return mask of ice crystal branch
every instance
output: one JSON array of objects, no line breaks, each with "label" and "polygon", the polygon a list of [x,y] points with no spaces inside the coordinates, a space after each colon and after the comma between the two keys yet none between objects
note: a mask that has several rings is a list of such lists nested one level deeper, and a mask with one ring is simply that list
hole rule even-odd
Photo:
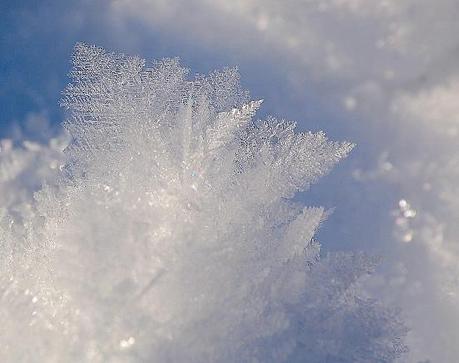
[{"label": "ice crystal branch", "polygon": [[319,245],[312,237],[325,216],[323,208],[305,208],[289,200],[316,180],[349,152],[353,145],[328,141],[323,133],[295,133],[295,123],[270,118],[255,123],[252,119],[262,101],[251,101],[240,87],[237,71],[230,69],[191,79],[175,58],[148,65],[140,58],[108,53],[99,48],[79,44],[75,47],[72,83],[65,89],[62,104],[70,113],[65,126],[73,139],[65,152],[67,161],[58,183],[41,189],[32,206],[35,212],[19,235],[4,221],[2,237],[8,250],[13,239],[22,237],[14,251],[2,273],[2,321],[7,323],[9,336],[19,335],[26,325],[34,326],[26,341],[31,351],[23,350],[6,338],[5,360],[37,359],[51,361],[143,361],[156,362],[271,361],[344,362],[393,361],[404,349],[401,339],[405,330],[395,315],[375,302],[359,296],[356,281],[371,269],[374,262],[360,255],[338,255],[319,260]]}]

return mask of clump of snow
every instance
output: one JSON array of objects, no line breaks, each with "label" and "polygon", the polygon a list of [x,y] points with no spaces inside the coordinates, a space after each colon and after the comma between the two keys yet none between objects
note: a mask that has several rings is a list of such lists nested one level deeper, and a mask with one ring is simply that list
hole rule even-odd
[{"label": "clump of snow", "polygon": [[[21,214],[19,226],[8,211],[1,216],[0,315],[2,344],[1,361],[180,362],[228,361],[391,362],[406,350],[402,340],[406,330],[395,312],[360,294],[359,279],[373,270],[377,261],[360,254],[335,254],[320,258],[320,245],[312,237],[327,213],[321,208],[306,208],[290,200],[299,191],[305,190],[353,148],[349,143],[330,142],[323,133],[295,133],[295,123],[273,118],[254,122],[252,118],[262,101],[251,101],[240,87],[237,73],[233,68],[192,79],[176,59],[167,59],[147,65],[143,59],[105,52],[100,48],[78,44],[75,48],[72,82],[65,90],[62,103],[70,112],[65,126],[72,139],[61,158],[65,160],[57,176],[26,202],[28,212]],[[42,152],[45,164],[50,161],[49,149],[42,145],[33,152]],[[24,151],[6,146],[16,159]],[[19,173],[8,172],[9,179],[14,180]]]}]

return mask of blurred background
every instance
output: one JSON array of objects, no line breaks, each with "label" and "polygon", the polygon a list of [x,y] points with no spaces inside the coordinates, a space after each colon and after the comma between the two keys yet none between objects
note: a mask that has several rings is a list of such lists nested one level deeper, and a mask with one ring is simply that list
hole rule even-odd
[{"label": "blurred background", "polygon": [[[363,251],[383,257],[379,271],[365,283],[368,294],[400,307],[411,331],[408,337],[410,352],[403,362],[459,362],[459,184],[459,1],[453,0],[182,0],[13,1],[0,0],[0,155],[13,148],[28,149],[33,141],[42,152],[61,131],[59,125],[66,118],[58,101],[68,80],[72,50],[77,41],[148,59],[178,56],[192,73],[204,73],[226,66],[238,66],[243,87],[250,91],[253,99],[265,99],[258,117],[270,115],[297,121],[299,130],[325,131],[331,140],[349,140],[357,145],[349,158],[340,163],[334,171],[298,198],[310,205],[322,205],[334,211],[317,236],[325,251],[342,250]],[[37,179],[36,170],[41,169],[40,158],[32,158],[24,168]],[[32,192],[40,182],[25,184]],[[0,165],[0,184],[6,185]],[[13,184],[0,190],[13,192]]]}]

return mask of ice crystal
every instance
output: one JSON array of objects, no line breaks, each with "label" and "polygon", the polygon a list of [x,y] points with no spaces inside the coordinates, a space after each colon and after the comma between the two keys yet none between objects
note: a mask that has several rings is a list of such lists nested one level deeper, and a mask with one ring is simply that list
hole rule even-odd
[{"label": "ice crystal", "polygon": [[327,214],[322,208],[305,208],[290,199],[299,191],[305,190],[351,150],[352,144],[328,141],[323,133],[295,133],[295,123],[272,118],[254,122],[253,118],[262,101],[251,101],[240,87],[237,73],[233,68],[191,79],[175,58],[147,65],[141,58],[108,53],[100,48],[78,44],[75,49],[71,84],[65,90],[62,103],[70,112],[65,126],[72,138],[58,182],[46,185],[29,205],[31,211],[20,228],[13,227],[8,213],[3,216],[0,233],[2,239],[0,333],[3,343],[1,361],[177,362],[296,361],[319,362],[391,362],[405,350],[402,339],[405,330],[394,312],[359,294],[357,280],[374,268],[374,261],[362,255],[337,254],[320,259],[319,245],[312,236]]}]

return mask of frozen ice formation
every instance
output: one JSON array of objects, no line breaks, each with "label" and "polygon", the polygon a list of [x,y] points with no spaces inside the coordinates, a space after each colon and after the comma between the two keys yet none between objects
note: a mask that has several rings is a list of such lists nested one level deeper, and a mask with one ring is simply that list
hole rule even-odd
[{"label": "frozen ice formation", "polygon": [[[191,79],[175,58],[148,64],[141,58],[109,53],[98,47],[76,44],[70,85],[65,89],[62,104],[70,113],[64,126],[72,138],[61,157],[58,177],[43,178],[46,183],[34,196],[4,205],[0,223],[0,315],[2,347],[0,357],[1,362],[285,362],[392,362],[406,350],[402,340],[406,331],[396,312],[359,293],[359,278],[372,271],[377,261],[361,254],[330,254],[320,257],[320,244],[312,237],[327,213],[321,208],[306,208],[291,200],[293,196],[313,183],[351,150],[352,144],[328,141],[323,133],[295,133],[295,123],[271,118],[261,121],[251,120],[262,101],[249,101],[248,94],[240,88],[238,73],[232,68]],[[2,191],[6,185],[19,185],[18,173],[0,181]],[[15,158],[25,151],[10,146],[10,158]],[[46,145],[35,150],[49,163]],[[6,165],[2,156],[0,167]]]}]

